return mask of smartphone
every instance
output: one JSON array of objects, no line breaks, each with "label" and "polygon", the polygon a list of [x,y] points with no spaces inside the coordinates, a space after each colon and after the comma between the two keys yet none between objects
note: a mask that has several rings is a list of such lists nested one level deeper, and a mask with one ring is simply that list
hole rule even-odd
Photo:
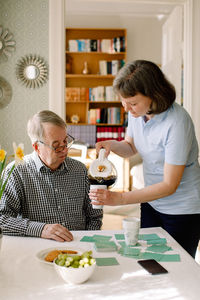
[{"label": "smartphone", "polygon": [[139,260],[138,263],[146,270],[151,274],[153,275],[160,274],[164,274],[169,272],[155,260],[153,259],[148,259],[146,260]]}]

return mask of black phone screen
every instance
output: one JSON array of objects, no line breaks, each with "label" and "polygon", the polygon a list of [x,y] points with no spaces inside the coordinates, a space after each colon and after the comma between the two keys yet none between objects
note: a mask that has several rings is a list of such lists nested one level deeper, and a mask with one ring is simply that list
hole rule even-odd
[{"label": "black phone screen", "polygon": [[155,260],[153,259],[148,259],[146,260],[139,260],[138,263],[146,270],[151,274],[153,275],[160,274],[168,273],[168,271]]}]

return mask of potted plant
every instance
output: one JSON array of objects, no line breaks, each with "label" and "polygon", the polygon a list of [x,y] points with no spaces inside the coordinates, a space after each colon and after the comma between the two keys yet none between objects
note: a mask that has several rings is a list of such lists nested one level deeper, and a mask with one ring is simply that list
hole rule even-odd
[{"label": "potted plant", "polygon": [[[7,156],[7,152],[3,149],[2,149],[0,145],[0,202],[7,183],[10,176],[16,165],[23,163],[24,152],[23,151],[24,147],[23,144],[19,144],[17,147],[16,143],[13,143],[14,154],[9,156]],[[6,178],[5,175],[5,169],[11,158],[15,158],[15,162],[12,167],[7,176]],[[1,226],[0,228],[0,247],[1,249],[1,244],[3,233]]]}]

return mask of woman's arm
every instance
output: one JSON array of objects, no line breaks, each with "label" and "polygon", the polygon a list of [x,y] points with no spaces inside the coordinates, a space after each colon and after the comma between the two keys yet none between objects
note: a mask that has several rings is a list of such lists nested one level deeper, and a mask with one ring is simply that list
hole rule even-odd
[{"label": "woman's arm", "polygon": [[159,183],[134,191],[121,193],[117,192],[113,192],[104,190],[92,190],[89,195],[91,200],[99,201],[98,202],[99,205],[123,205],[140,203],[149,202],[161,198],[171,195],[175,192],[179,185],[184,171],[185,165],[172,165],[165,163],[164,170],[164,174],[163,181]]},{"label": "woman's arm", "polygon": [[125,140],[121,141],[110,140],[99,142],[96,145],[96,150],[98,154],[101,148],[105,148],[106,150],[106,156],[108,156],[110,152],[111,151],[120,156],[125,158],[128,157],[129,157],[137,153],[137,151],[134,145],[133,139],[131,137],[127,136],[126,136]]}]

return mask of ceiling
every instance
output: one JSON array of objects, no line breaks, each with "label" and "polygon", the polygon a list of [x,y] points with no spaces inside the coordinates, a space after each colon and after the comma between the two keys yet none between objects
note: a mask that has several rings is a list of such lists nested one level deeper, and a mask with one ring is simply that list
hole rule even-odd
[{"label": "ceiling", "polygon": [[65,0],[65,6],[66,14],[87,15],[102,15],[100,14],[109,15],[144,15],[148,16],[163,15],[168,15],[172,11],[174,7],[178,5],[182,5],[185,1],[185,0],[130,0]]}]

